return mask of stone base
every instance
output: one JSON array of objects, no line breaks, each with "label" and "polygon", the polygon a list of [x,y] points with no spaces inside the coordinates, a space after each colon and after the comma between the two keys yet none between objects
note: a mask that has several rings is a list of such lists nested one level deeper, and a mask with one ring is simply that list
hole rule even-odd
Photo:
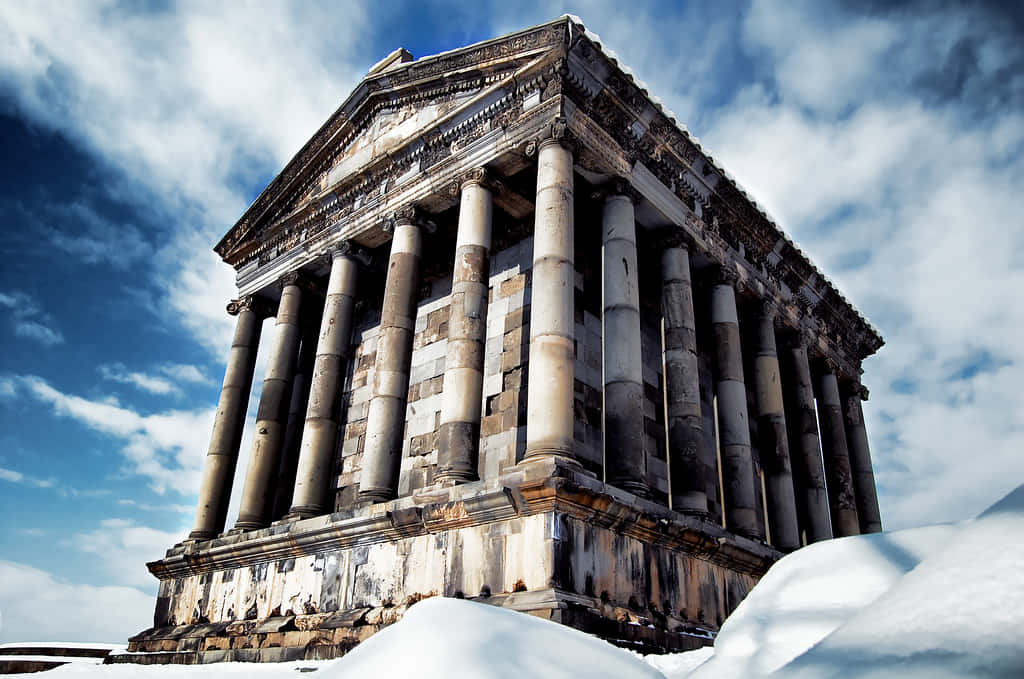
[{"label": "stone base", "polygon": [[276,661],[338,657],[381,628],[400,619],[409,606],[428,596],[465,597],[538,615],[646,653],[688,650],[710,643],[725,618],[780,554],[770,547],[730,533],[698,517],[686,516],[609,486],[555,458],[524,462],[496,479],[449,487],[434,487],[397,500],[197,543],[183,542],[148,567],[161,581],[153,628],[131,638],[128,653],[109,659],[114,662],[213,662],[223,660]]}]

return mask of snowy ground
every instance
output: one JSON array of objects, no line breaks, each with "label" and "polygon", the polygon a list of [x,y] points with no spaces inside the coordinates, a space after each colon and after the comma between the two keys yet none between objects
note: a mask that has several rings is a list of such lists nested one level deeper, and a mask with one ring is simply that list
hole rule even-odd
[{"label": "snowy ground", "polygon": [[311,670],[318,677],[412,677],[428,679],[554,677],[686,679],[776,678],[781,679],[875,678],[930,679],[961,677],[1004,679],[1024,677],[1024,489],[1023,485],[974,520],[962,523],[835,540],[801,549],[775,565],[724,625],[713,648],[670,656],[641,657],[554,623],[487,605],[452,599],[428,599],[412,607],[401,622],[380,632],[340,660],[263,665],[235,663],[196,667],[164,666],[153,667],[68,665],[48,672],[47,677],[138,677],[195,679],[227,675],[290,677]]}]

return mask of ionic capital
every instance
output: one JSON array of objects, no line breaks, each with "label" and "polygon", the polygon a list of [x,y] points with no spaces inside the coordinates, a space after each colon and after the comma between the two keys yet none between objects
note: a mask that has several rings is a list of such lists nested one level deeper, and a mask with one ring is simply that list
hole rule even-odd
[{"label": "ionic capital", "polygon": [[779,308],[777,302],[771,298],[763,298],[759,301],[758,308],[758,319],[770,319],[773,323],[778,315]]},{"label": "ionic capital", "polygon": [[344,257],[355,261],[365,266],[369,266],[372,258],[369,252],[365,248],[350,240],[342,240],[328,247],[324,254],[325,261],[329,266],[334,259]]},{"label": "ionic capital", "polygon": [[735,289],[738,287],[739,277],[737,271],[729,264],[718,265],[714,273],[713,280],[716,285],[727,285]]},{"label": "ionic capital", "polygon": [[226,306],[227,313],[232,316],[236,316],[243,311],[254,312],[259,318],[266,318],[273,315],[273,305],[264,298],[254,295],[250,295],[242,298],[230,300]]},{"label": "ionic capital", "polygon": [[544,146],[551,144],[557,144],[575,154],[578,149],[578,142],[569,129],[567,118],[557,117],[549,124],[543,127],[537,137],[526,144],[524,151],[527,156],[533,156]]},{"label": "ionic capital", "polygon": [[657,230],[653,236],[653,241],[657,249],[662,250],[673,248],[678,248],[692,251],[696,244],[692,235],[679,226],[669,226]]},{"label": "ionic capital", "polygon": [[499,184],[493,175],[485,168],[481,167],[473,168],[462,174],[458,186],[460,191],[465,189],[469,186],[480,186],[493,193],[499,188]]},{"label": "ionic capital", "polygon": [[416,226],[424,229],[429,233],[434,233],[436,230],[436,226],[433,222],[429,220],[429,215],[416,204],[408,204],[395,211],[382,225],[382,230],[386,233],[393,233],[396,226]]},{"label": "ionic capital", "polygon": [[594,192],[592,198],[596,201],[607,201],[616,198],[623,197],[629,200],[635,205],[639,203],[641,196],[631,185],[629,181],[625,178],[617,177],[605,183]]}]

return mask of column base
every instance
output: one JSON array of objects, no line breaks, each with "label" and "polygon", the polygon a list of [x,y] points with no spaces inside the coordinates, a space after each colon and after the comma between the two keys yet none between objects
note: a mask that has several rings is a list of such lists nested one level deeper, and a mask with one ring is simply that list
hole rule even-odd
[{"label": "column base", "polygon": [[614,487],[631,493],[643,499],[650,499],[651,495],[650,487],[646,483],[632,479],[609,479],[605,482]]},{"label": "column base", "polygon": [[396,498],[396,494],[389,489],[360,489],[358,496],[359,501],[368,501],[372,503],[379,503],[388,502]]},{"label": "column base", "polygon": [[216,537],[219,533],[214,531],[198,530],[192,530],[186,539],[186,541],[198,542],[203,541],[207,541]]},{"label": "column base", "polygon": [[305,519],[331,513],[322,507],[306,505],[292,507],[282,518],[282,521],[292,521]]},{"label": "column base", "polygon": [[235,526],[230,531],[229,529],[228,534],[236,534],[242,532],[257,530],[267,527],[266,523],[259,521],[243,521],[241,520],[236,522]]},{"label": "column base", "polygon": [[479,477],[475,472],[463,470],[448,470],[438,474],[435,478],[435,483],[444,487],[448,487],[478,481]]}]

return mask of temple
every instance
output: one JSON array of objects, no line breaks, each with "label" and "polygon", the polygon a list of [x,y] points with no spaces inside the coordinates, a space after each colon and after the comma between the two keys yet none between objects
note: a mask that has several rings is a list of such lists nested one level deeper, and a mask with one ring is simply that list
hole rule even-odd
[{"label": "temple", "polygon": [[[884,343],[879,334],[781,230],[579,20],[568,16],[520,32],[420,60],[400,48],[372,68],[342,105],[267,187],[214,249],[237,273],[238,298],[227,304],[236,321],[192,533],[148,568],[160,581],[153,628],[132,637],[126,661],[155,662],[269,661],[337,657],[428,596],[459,596],[536,614],[645,652],[686,650],[707,643],[761,575],[783,554],[815,541],[882,530],[862,405],[861,363]],[[258,351],[269,352],[243,487],[233,488]],[[270,317],[277,326],[271,347],[259,337]],[[233,492],[240,501],[237,521],[225,524]]]}]

